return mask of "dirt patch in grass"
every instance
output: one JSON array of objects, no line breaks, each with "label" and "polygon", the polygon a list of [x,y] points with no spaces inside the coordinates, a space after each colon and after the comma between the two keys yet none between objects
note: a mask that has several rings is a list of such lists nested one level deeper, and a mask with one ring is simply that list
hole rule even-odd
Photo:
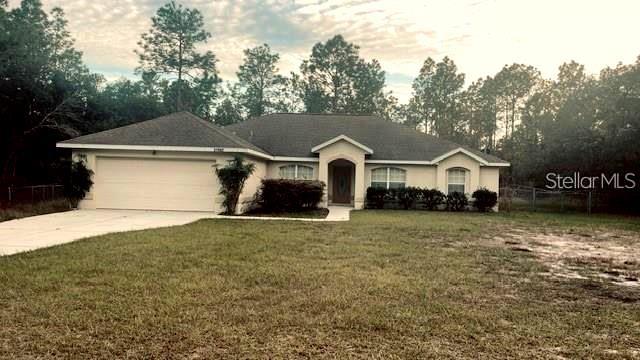
[{"label": "dirt patch in grass", "polygon": [[572,279],[586,279],[610,282],[617,285],[631,287],[640,287],[640,237],[634,232],[603,230],[590,231],[569,229],[564,231],[559,230],[534,232],[529,229],[512,229],[510,232],[494,237],[495,243],[502,244],[514,251],[530,252],[548,267],[548,271],[543,275]]}]

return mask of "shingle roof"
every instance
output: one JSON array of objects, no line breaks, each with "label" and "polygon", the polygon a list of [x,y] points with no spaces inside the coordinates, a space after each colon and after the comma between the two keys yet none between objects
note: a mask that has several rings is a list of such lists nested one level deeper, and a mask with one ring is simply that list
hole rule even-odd
[{"label": "shingle roof", "polygon": [[250,149],[267,154],[269,153],[226,130],[200,118],[188,112],[180,112],[129,125],[71,139],[61,142],[67,144],[117,145],[179,146],[190,147],[218,147]]},{"label": "shingle roof", "polygon": [[150,120],[97,133],[66,140],[63,144],[118,145],[174,146],[181,147],[216,147],[249,149],[269,155],[293,157],[317,157],[310,150],[314,147],[343,134],[374,151],[369,157],[370,160],[430,161],[455,149],[463,148],[491,163],[507,163],[497,157],[416,131],[405,126],[387,121],[375,116],[331,114],[301,114],[281,113],[265,115],[236,124],[221,128],[188,112],[178,112]]},{"label": "shingle roof", "polygon": [[494,156],[419,132],[403,125],[387,121],[377,116],[326,114],[301,114],[279,113],[266,115],[228,126],[224,128],[276,156],[305,157],[317,156],[311,153],[311,148],[338,136],[344,135],[374,150],[370,160],[393,160],[430,161],[455,149],[463,148],[491,163],[507,163]]}]

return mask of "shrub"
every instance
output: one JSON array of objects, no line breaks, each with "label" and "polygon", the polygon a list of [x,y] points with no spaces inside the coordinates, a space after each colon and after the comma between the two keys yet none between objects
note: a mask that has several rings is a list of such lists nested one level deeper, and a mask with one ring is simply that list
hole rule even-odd
[{"label": "shrub", "polygon": [[219,193],[224,196],[223,205],[225,214],[235,214],[239,197],[246,181],[255,170],[255,164],[245,164],[242,157],[237,156],[230,160],[227,166],[215,170],[221,184],[221,189]]},{"label": "shrub", "polygon": [[93,184],[92,178],[93,171],[86,167],[86,157],[80,156],[77,160],[71,161],[69,175],[65,178],[64,191],[64,195],[69,201],[72,207],[77,207],[79,201],[83,199]]},{"label": "shrub", "polygon": [[480,188],[473,193],[472,196],[474,198],[473,205],[477,209],[482,212],[489,211],[497,204],[498,198],[497,193],[489,190],[485,188]]},{"label": "shrub", "polygon": [[422,189],[422,198],[425,204],[425,208],[429,210],[436,210],[438,206],[444,202],[445,198],[445,194],[440,191],[436,189]]},{"label": "shrub", "polygon": [[416,202],[421,198],[422,192],[421,188],[413,187],[404,187],[406,188],[395,189],[395,196],[398,200],[405,210],[409,209],[415,206]]},{"label": "shrub", "polygon": [[371,208],[382,209],[384,206],[385,198],[388,192],[386,188],[376,187],[368,187],[366,193],[366,199],[367,207]]},{"label": "shrub", "polygon": [[259,190],[254,198],[253,205],[262,211],[267,213],[284,212],[297,212],[305,210],[316,209],[322,200],[325,184],[319,181],[276,179],[263,179]]},{"label": "shrub", "polygon": [[461,211],[465,209],[468,204],[468,200],[465,194],[460,192],[454,192],[447,195],[446,198],[447,209],[453,211]]}]

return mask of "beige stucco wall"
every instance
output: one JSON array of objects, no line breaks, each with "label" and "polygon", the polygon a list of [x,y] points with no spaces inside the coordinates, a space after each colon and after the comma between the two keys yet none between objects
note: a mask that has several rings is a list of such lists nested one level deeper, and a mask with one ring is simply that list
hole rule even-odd
[{"label": "beige stucco wall", "polygon": [[[365,170],[365,152],[360,148],[344,140],[340,140],[319,150],[318,179],[326,184],[329,184],[329,163],[335,160],[342,159],[352,162],[355,166],[355,180],[353,196],[354,206],[357,210],[364,207],[365,184],[364,180]],[[323,202],[324,206],[328,206],[328,190],[326,190]]]},{"label": "beige stucco wall", "polygon": [[[101,157],[108,158],[122,158],[173,160],[197,160],[206,162],[210,162],[212,166],[211,171],[214,172],[214,166],[225,166],[228,160],[233,159],[233,154],[221,153],[174,152],[158,151],[154,153],[150,151],[132,151],[110,150],[86,150],[80,151],[78,150],[73,152],[73,157],[77,158],[81,155],[86,156],[87,167],[94,171],[94,182],[98,176],[100,170],[97,166]],[[239,201],[238,211],[242,209],[248,201],[252,200],[255,193],[259,187],[261,180],[267,176],[267,165],[264,160],[246,155],[245,160],[255,164],[255,170],[251,177],[247,180]],[[84,199],[79,205],[80,208],[93,209],[100,207],[100,192],[99,183],[94,185]],[[223,198],[218,194],[219,188],[213,192],[213,197],[212,201],[214,204],[213,211],[218,212],[222,211],[222,202]],[[128,171],[135,171],[135,169],[128,169]],[[200,194],[192,194],[197,196]]]},{"label": "beige stucco wall", "polygon": [[[365,154],[362,149],[346,141],[339,141],[320,150],[318,162],[291,162],[279,161],[271,162],[261,159],[248,156],[244,159],[255,164],[256,168],[254,173],[247,181],[239,202],[239,209],[243,209],[248,201],[252,200],[263,178],[279,178],[279,166],[294,164],[310,166],[314,169],[314,178],[327,183],[327,190],[323,202],[324,207],[328,205],[328,194],[331,188],[329,163],[338,159],[345,159],[355,164],[352,191],[355,208],[363,208],[366,189],[371,183],[371,171],[376,168],[383,167],[397,167],[407,171],[406,185],[430,188],[436,188],[446,193],[447,189],[447,170],[451,168],[463,168],[467,170],[467,181],[466,188],[469,195],[479,187],[485,187],[493,191],[499,192],[499,167],[481,167],[479,162],[467,155],[459,153],[445,159],[436,165],[365,164]],[[149,159],[178,159],[210,161],[212,165],[223,166],[232,158],[234,154],[222,153],[203,153],[171,152],[159,151],[154,154],[150,151],[90,150],[79,151],[73,153],[75,158],[80,154],[85,154],[88,167],[96,172],[97,159],[101,157],[115,157]],[[79,205],[82,208],[95,208],[100,206],[100,190],[94,186]],[[222,198],[216,189],[213,201],[215,205],[214,211],[218,212],[222,210]]]},{"label": "beige stucco wall", "polygon": [[479,184],[480,167],[480,163],[466,154],[459,153],[442,160],[437,166],[437,177],[436,188],[447,194],[447,170],[454,168],[461,168],[465,169],[467,174],[465,187],[467,193],[471,193],[477,189]]},{"label": "beige stucco wall", "polygon": [[432,165],[421,165],[383,164],[366,164],[365,169],[365,186],[368,187],[371,185],[371,174],[373,169],[390,167],[402,169],[406,171],[406,186],[434,188],[436,185],[436,167]]},{"label": "beige stucco wall", "polygon": [[483,187],[488,189],[497,193],[499,192],[499,173],[500,167],[481,167],[480,172],[479,187]]}]

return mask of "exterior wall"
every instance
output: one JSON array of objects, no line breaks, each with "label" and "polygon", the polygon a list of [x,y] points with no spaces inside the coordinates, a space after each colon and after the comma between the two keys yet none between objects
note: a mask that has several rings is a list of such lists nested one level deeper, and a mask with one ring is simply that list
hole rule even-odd
[{"label": "exterior wall", "polygon": [[384,164],[366,164],[365,169],[365,188],[371,186],[371,174],[372,170],[379,168],[393,167],[402,169],[406,171],[406,186],[433,188],[436,188],[436,166],[430,165],[406,165]]},{"label": "exterior wall", "polygon": [[[150,159],[174,159],[197,160],[210,161],[212,165],[211,171],[214,171],[213,166],[225,166],[228,160],[233,159],[233,154],[224,153],[201,153],[171,152],[159,151],[155,152],[149,151],[131,151],[109,150],[83,150],[85,151],[74,150],[72,156],[76,159],[82,156],[86,158],[87,167],[94,171],[94,183],[99,171],[97,165],[100,157],[111,157]],[[266,177],[267,171],[267,165],[264,160],[246,156],[246,161],[254,163],[256,166],[255,170],[251,177],[246,181],[245,186],[239,200],[238,210],[243,208],[246,202],[251,200],[259,187],[262,179]],[[79,207],[85,209],[95,209],[100,205],[98,200],[100,191],[94,184],[83,200],[79,203]],[[218,212],[222,210],[222,205],[223,197],[218,194],[219,189],[215,189],[214,211]]]},{"label": "exterior wall", "polygon": [[467,193],[471,193],[479,187],[480,171],[480,163],[467,155],[459,153],[442,160],[437,167],[437,188],[446,194],[447,192],[447,170],[454,168],[464,168],[467,172],[465,188]]},{"label": "exterior wall", "polygon": [[[352,179],[352,190],[354,208],[363,208],[366,189],[371,183],[371,171],[376,168],[383,167],[394,167],[404,169],[406,173],[406,185],[430,188],[436,188],[447,193],[447,170],[451,168],[463,168],[467,170],[466,190],[470,194],[481,186],[498,193],[499,189],[499,167],[483,167],[474,159],[464,154],[459,153],[443,160],[437,165],[406,165],[384,164],[365,164],[365,154],[363,150],[346,141],[340,141],[319,150],[319,162],[269,162],[262,159],[251,157],[244,158],[257,166],[254,173],[247,181],[240,199],[238,210],[244,209],[247,202],[251,201],[259,187],[262,179],[267,178],[279,178],[279,166],[295,164],[313,167],[314,171],[314,179],[322,181],[327,185],[323,206],[328,205],[331,188],[331,170],[329,165],[333,160],[342,159],[348,160],[354,164],[354,175]],[[205,153],[133,151],[107,150],[77,150],[73,152],[74,159],[84,154],[88,167],[98,174],[97,166],[99,157],[121,157],[159,159],[182,159],[211,161],[212,165],[225,166],[227,161],[233,158],[233,154],[223,153]],[[94,185],[81,202],[78,207],[91,209],[99,206],[99,190]],[[221,211],[222,196],[216,195],[214,200],[215,206],[215,211]]]},{"label": "exterior wall", "polygon": [[[354,198],[354,208],[359,209],[364,207],[365,184],[364,180],[365,172],[365,152],[360,148],[346,141],[339,141],[323,148],[319,152],[319,163],[318,180],[325,182],[325,184],[329,184],[329,163],[335,160],[342,159],[347,160],[353,163],[355,167],[355,185],[353,194]],[[328,206],[328,192],[325,192],[325,196],[323,202],[324,206]]]},{"label": "exterior wall", "polygon": [[481,167],[480,172],[479,187],[483,187],[495,192],[499,194],[499,167]]}]

